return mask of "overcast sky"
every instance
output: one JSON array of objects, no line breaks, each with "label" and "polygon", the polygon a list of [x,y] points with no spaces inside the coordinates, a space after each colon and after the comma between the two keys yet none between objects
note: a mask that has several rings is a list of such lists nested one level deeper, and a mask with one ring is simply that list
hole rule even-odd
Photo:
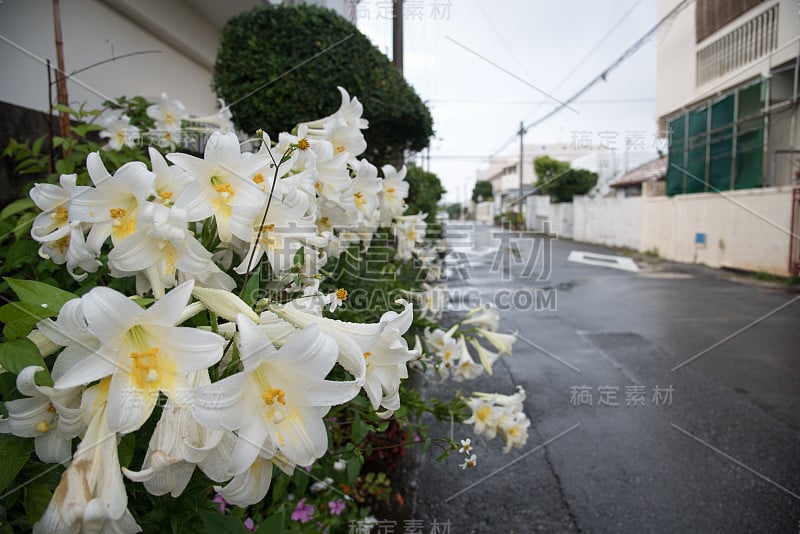
[{"label": "overcast sky", "polygon": [[[406,0],[404,74],[432,111],[437,139],[432,142],[430,166],[448,189],[446,201],[460,201],[471,194],[477,168],[486,166],[486,157],[502,149],[504,154],[518,154],[519,138],[511,139],[523,119],[527,125],[550,111],[559,104],[536,89],[563,101],[610,66],[629,47],[656,24],[656,0],[504,0]],[[655,94],[655,43],[652,39],[577,101],[527,133],[526,143],[563,143],[569,146],[576,136],[590,137],[595,145],[604,139],[616,139],[616,147],[624,147],[626,138],[643,136],[647,149],[652,151],[657,130],[654,118]],[[357,25],[383,51],[391,58],[392,26],[388,1],[360,0]]]}]

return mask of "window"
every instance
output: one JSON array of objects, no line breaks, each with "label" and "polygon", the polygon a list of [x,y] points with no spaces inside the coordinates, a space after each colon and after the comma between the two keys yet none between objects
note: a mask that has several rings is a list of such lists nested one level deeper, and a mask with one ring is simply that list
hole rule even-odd
[{"label": "window", "polygon": [[670,133],[669,161],[666,178],[668,195],[762,187],[765,183],[763,166],[764,144],[766,81],[760,81],[737,89],[703,106],[678,115],[669,121]]}]

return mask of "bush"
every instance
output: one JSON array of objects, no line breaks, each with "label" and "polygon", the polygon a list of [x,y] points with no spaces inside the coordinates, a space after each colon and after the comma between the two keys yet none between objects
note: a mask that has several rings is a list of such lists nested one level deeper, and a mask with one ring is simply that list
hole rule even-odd
[{"label": "bush", "polygon": [[[214,89],[231,107],[235,124],[240,130],[252,132],[260,128],[274,137],[281,131],[290,131],[296,124],[326,115],[339,107],[340,95],[335,89],[337,85],[358,96],[365,108],[370,110],[370,127],[364,132],[369,149],[362,156],[379,166],[388,163],[401,166],[405,151],[419,151],[426,147],[433,133],[432,118],[427,107],[385,56],[348,21],[330,10],[305,5],[295,7],[273,6],[259,7],[231,19],[223,30],[213,81]],[[240,99],[246,99],[247,105],[239,105]]]},{"label": "bush", "polygon": [[430,224],[434,224],[437,211],[437,205],[445,191],[437,175],[426,171],[413,164],[409,164],[406,179],[409,184],[409,194],[406,200],[409,207],[407,214],[427,213],[426,221]]},{"label": "bush", "polygon": [[556,160],[548,156],[541,156],[534,159],[534,167],[538,177],[537,186],[540,191],[550,196],[551,201],[555,203],[568,202],[572,201],[573,196],[587,194],[596,184],[599,176],[595,173],[584,169],[570,169],[570,163]]}]

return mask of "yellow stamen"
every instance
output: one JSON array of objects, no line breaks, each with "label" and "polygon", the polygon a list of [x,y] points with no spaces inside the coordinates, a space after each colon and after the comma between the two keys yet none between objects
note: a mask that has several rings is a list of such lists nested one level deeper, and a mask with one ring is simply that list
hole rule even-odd
[{"label": "yellow stamen", "polygon": [[171,191],[164,191],[159,193],[160,198],[165,201],[169,200],[173,197],[174,193]]},{"label": "yellow stamen", "polygon": [[127,210],[123,208],[113,208],[109,210],[109,213],[112,219],[119,219],[124,218],[127,214]]},{"label": "yellow stamen", "polygon": [[482,422],[486,422],[491,414],[491,407],[487,405],[483,405],[476,412],[476,419]]},{"label": "yellow stamen", "polygon": [[163,384],[165,380],[169,381],[176,370],[174,364],[163,359],[159,348],[154,347],[142,352],[131,352],[130,356],[133,361],[133,368],[131,372],[133,383],[140,389],[159,389]]},{"label": "yellow stamen", "polygon": [[62,206],[58,206],[53,215],[54,219],[60,224],[67,222],[68,218],[68,209]]},{"label": "yellow stamen", "polygon": [[306,150],[310,148],[310,144],[308,140],[305,138],[303,138],[299,140],[297,144],[299,149],[302,150]]},{"label": "yellow stamen", "polygon": [[347,290],[343,288],[339,288],[335,293],[337,299],[341,300],[343,301],[347,299],[348,294]]},{"label": "yellow stamen", "polygon": [[335,152],[338,154],[339,154],[345,151],[345,147],[340,145],[335,148]]},{"label": "yellow stamen", "polygon": [[265,405],[273,405],[276,401],[281,404],[285,406],[285,392],[278,388],[269,388],[266,393],[262,395]]},{"label": "yellow stamen", "polygon": [[366,359],[367,359],[373,354],[369,351],[363,353],[363,357]]},{"label": "yellow stamen", "polygon": [[70,235],[66,235],[58,240],[56,242],[59,252],[63,254],[66,252],[69,247],[70,243]]},{"label": "yellow stamen", "polygon": [[48,432],[50,430],[50,426],[48,424],[45,420],[41,420],[41,421],[37,423],[35,427],[38,432],[44,433]]},{"label": "yellow stamen", "polygon": [[354,195],[354,201],[357,207],[360,208],[364,206],[367,202],[366,198],[364,196],[361,192],[356,192]]},{"label": "yellow stamen", "polygon": [[321,193],[323,188],[323,184],[319,181],[316,181],[314,185],[315,189],[318,193]]},{"label": "yellow stamen", "polygon": [[254,183],[259,184],[263,183],[265,179],[262,173],[257,173],[252,179]]},{"label": "yellow stamen", "polygon": [[395,192],[395,188],[389,188],[385,191],[388,193],[393,194]]},{"label": "yellow stamen", "polygon": [[229,182],[224,182],[226,183],[221,183],[214,186],[216,191],[222,195],[226,194],[229,196],[233,196],[234,192]]}]

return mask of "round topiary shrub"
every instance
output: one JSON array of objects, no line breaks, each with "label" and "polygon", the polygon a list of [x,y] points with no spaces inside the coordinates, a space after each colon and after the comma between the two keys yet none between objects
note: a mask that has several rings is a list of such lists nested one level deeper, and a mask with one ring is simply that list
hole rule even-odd
[{"label": "round topiary shrub", "polygon": [[433,133],[431,113],[413,89],[380,51],[351,23],[331,10],[302,4],[296,7],[276,6],[259,7],[232,18],[224,27],[216,62],[213,84],[214,90],[230,105],[234,123],[242,130],[252,133],[261,128],[274,139],[278,132],[290,130],[298,123],[333,113],[341,104],[337,86],[342,86],[363,103],[369,126],[364,132],[369,148],[363,156],[378,165],[386,163],[401,164],[405,150],[416,152],[426,147]]}]

